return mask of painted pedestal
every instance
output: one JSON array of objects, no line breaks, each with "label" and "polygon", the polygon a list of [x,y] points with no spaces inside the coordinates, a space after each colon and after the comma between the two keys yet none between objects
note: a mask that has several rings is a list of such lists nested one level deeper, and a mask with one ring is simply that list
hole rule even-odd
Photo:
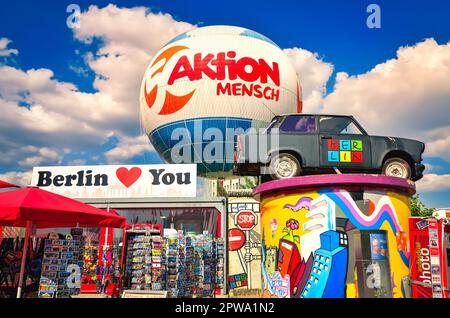
[{"label": "painted pedestal", "polygon": [[264,297],[326,298],[357,297],[405,297],[408,293],[407,280],[409,273],[408,217],[410,216],[410,196],[415,193],[415,184],[404,179],[382,176],[355,174],[307,176],[269,182],[259,185],[252,194],[261,204],[262,281]]}]

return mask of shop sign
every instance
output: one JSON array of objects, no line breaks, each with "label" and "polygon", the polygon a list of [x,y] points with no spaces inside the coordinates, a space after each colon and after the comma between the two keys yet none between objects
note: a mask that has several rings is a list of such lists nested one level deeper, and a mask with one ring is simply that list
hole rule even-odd
[{"label": "shop sign", "polygon": [[257,216],[253,211],[249,210],[242,210],[235,214],[235,224],[239,229],[244,230],[250,230],[254,228],[256,226],[257,222]]},{"label": "shop sign", "polygon": [[121,198],[154,197],[196,197],[197,176],[195,164],[169,164],[167,165],[131,165],[69,166],[35,167],[33,170],[31,186],[35,186],[48,191],[73,198]]},{"label": "shop sign", "polygon": [[428,232],[427,228],[428,226],[428,221],[417,218],[410,218],[410,233],[411,267],[411,278],[413,282],[412,287],[413,298],[432,298],[431,285],[431,273],[430,254]]},{"label": "shop sign", "polygon": [[412,298],[445,298],[448,296],[446,274],[446,267],[441,264],[445,264],[445,250],[443,246],[443,225],[442,220],[430,219],[426,220],[417,217],[409,218],[410,236],[411,264],[412,294]]},{"label": "shop sign", "polygon": [[433,298],[443,298],[443,288],[441,278],[440,260],[439,259],[440,252],[440,248],[439,229],[439,222],[433,218],[428,221],[428,231],[430,251],[431,276],[431,280],[432,292]]},{"label": "shop sign", "polygon": [[235,251],[240,249],[244,246],[246,239],[245,240],[245,235],[243,231],[239,229],[230,229],[228,233],[228,244],[230,251]]}]

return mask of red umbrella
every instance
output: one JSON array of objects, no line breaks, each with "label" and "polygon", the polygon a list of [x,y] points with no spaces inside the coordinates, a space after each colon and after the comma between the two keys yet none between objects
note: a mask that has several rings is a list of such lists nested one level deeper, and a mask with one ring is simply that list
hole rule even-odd
[{"label": "red umbrella", "polygon": [[28,242],[31,232],[33,226],[40,228],[63,227],[117,227],[115,228],[125,227],[126,222],[126,218],[120,216],[115,213],[110,213],[105,211],[72,199],[37,188],[33,187],[26,188],[0,193],[0,225],[20,227],[26,227],[26,231],[20,276],[17,297],[19,298],[21,294]]},{"label": "red umbrella", "polygon": [[5,188],[20,188],[20,186],[4,181],[0,180],[0,189]]},{"label": "red umbrella", "polygon": [[82,227],[111,227],[120,228],[125,226],[126,218],[120,216],[115,213],[110,213],[105,211],[72,199],[37,188],[31,187],[0,193],[0,224],[9,226],[24,227],[26,226],[27,221],[32,221],[34,226],[38,228],[61,227],[74,227],[78,225]]}]

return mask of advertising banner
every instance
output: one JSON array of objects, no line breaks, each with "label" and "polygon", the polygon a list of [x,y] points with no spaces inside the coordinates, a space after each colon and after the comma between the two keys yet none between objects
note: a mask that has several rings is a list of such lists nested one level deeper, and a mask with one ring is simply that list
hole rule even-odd
[{"label": "advertising banner", "polygon": [[448,297],[448,292],[444,291],[447,287],[446,270],[446,262],[443,244],[443,227],[442,220],[429,219],[425,220],[417,217],[409,218],[410,226],[410,239],[411,261],[412,298],[439,298]]},{"label": "advertising banner", "polygon": [[33,171],[31,185],[55,193],[74,198],[116,198],[159,197],[196,197],[197,169],[196,164],[171,164],[169,165],[116,165],[82,166],[69,166],[35,167]]},{"label": "advertising banner", "polygon": [[384,233],[370,233],[371,258],[373,260],[387,260],[387,241],[386,234]]}]

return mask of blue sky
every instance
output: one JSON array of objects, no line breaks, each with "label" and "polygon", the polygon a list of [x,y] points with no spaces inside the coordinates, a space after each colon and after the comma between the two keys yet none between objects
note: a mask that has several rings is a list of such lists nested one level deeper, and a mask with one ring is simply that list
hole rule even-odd
[{"label": "blue sky", "polygon": [[[93,82],[100,75],[98,70],[86,61],[86,54],[93,54],[94,60],[99,59],[98,50],[108,44],[108,39],[114,38],[113,34],[102,36],[108,29],[90,32],[97,38],[91,43],[87,43],[66,26],[66,6],[71,3],[77,3],[83,12],[87,12],[91,4],[101,9],[112,3],[119,8],[147,7],[153,13],[169,13],[174,21],[182,21],[192,25],[201,26],[222,24],[242,26],[262,33],[283,48],[300,48],[317,54],[317,60],[321,63],[332,65],[332,73],[323,84],[325,91],[322,98],[333,92],[337,74],[344,71],[351,77],[369,72],[377,65],[396,58],[399,47],[414,46],[428,38],[433,38],[438,48],[449,43],[450,25],[448,17],[450,2],[433,0],[426,1],[356,1],[228,1],[224,2],[210,1],[133,1],[21,1],[4,3],[0,12],[0,38],[10,39],[8,47],[19,52],[0,59],[0,63],[24,72],[33,69],[47,69],[53,72],[52,80],[62,83],[70,83],[76,86],[78,91],[87,94],[94,94],[100,90]],[[47,147],[56,152],[43,155],[40,164],[66,164],[83,159],[85,164],[108,163],[105,152],[115,148],[139,133],[139,124],[128,123],[119,123],[124,126],[112,135],[105,132],[94,135],[102,136],[97,143],[87,143],[72,147],[64,153],[58,152],[58,147],[44,142],[35,145],[39,147]],[[26,147],[34,144],[14,136],[14,143],[0,142],[0,150],[19,156],[14,160],[0,162],[0,174],[13,171],[24,172],[29,170],[28,165],[17,163],[27,156],[36,157],[32,152],[40,152],[36,149],[15,153],[7,147]],[[432,166],[431,173],[439,175],[450,175],[449,158],[437,152],[427,156],[425,162]],[[450,206],[450,191],[448,186],[445,191],[422,192],[422,198],[427,204],[435,206]],[[369,29],[366,25],[367,14],[366,9],[370,3],[377,3],[381,9],[381,29]],[[159,162],[158,156],[148,149],[130,157],[122,157],[123,163],[142,163]],[[424,132],[436,136],[432,120]],[[26,98],[18,103],[19,107],[30,106]],[[411,129],[404,127],[397,132],[408,134]],[[441,132],[448,133],[448,128],[444,125]]]}]

